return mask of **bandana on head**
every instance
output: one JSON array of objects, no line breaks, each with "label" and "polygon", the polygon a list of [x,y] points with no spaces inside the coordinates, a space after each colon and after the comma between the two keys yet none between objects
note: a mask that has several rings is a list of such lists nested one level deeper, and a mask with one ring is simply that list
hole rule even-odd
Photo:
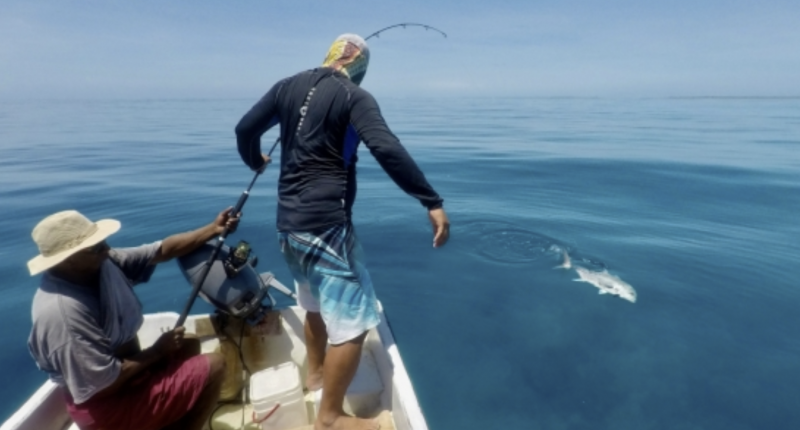
[{"label": "bandana on head", "polygon": [[369,59],[369,49],[364,39],[357,35],[353,34],[343,34],[334,41],[327,54],[322,66],[336,69],[349,77],[352,82],[358,85],[363,79],[366,72]]}]

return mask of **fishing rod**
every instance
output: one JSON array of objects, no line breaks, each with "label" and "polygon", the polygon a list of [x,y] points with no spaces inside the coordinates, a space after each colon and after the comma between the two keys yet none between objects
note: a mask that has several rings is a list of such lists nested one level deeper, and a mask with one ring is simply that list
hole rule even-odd
[{"label": "fishing rod", "polygon": [[366,41],[373,37],[379,37],[380,33],[384,32],[391,29],[399,27],[405,28],[409,26],[418,27],[422,27],[426,30],[432,30],[439,33],[447,39],[447,34],[440,30],[432,26],[424,24],[418,23],[399,23],[381,29],[371,34],[364,39]]},{"label": "fishing rod", "polygon": [[[210,270],[220,251],[229,232],[227,224],[218,238],[216,245],[201,270],[198,282],[194,283],[192,292],[176,324],[175,328],[179,327],[183,325],[208,275]],[[241,195],[235,206],[231,211],[231,215],[239,214],[241,210],[248,198],[251,190],[259,175],[265,171],[267,166],[266,165],[261,169],[257,170],[247,189]],[[280,137],[278,137],[267,155],[270,156],[280,141]]]}]

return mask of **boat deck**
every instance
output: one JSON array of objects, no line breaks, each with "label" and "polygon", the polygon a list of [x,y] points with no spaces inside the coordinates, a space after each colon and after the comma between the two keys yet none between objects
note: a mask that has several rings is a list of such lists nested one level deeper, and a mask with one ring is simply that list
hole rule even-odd
[{"label": "boat deck", "polygon": [[[260,426],[253,422],[253,407],[248,398],[250,375],[269,368],[270,378],[258,382],[275,381],[274,386],[284,387],[283,379],[272,373],[277,366],[287,369],[283,375],[297,374],[288,392],[293,393],[293,404],[285,400],[283,410],[270,417],[272,424],[280,430],[312,430],[320,391],[310,393],[301,389],[307,365],[303,324],[305,315],[303,310],[296,306],[270,314],[267,323],[251,327],[237,320],[224,320],[208,314],[190,316],[184,324],[187,335],[199,337],[202,353],[219,352],[226,357],[228,373],[221,389],[221,401],[204,430],[260,430]],[[378,419],[382,430],[427,430],[427,426],[393,337],[381,309],[382,323],[367,334],[357,372],[347,392],[344,405],[345,412],[358,417]],[[2,426],[2,430],[78,430],[68,417],[60,387],[47,380]],[[150,347],[164,331],[175,326],[179,314],[169,312],[145,315],[144,323],[138,334],[142,348]],[[280,415],[286,416],[290,410],[299,418],[284,426]]]},{"label": "boat deck", "polygon": [[[262,428],[254,422],[253,406],[249,402],[249,377],[257,372],[290,361],[295,363],[299,372],[298,377],[303,382],[307,364],[305,347],[299,315],[291,312],[269,313],[263,324],[252,327],[237,319],[219,319],[212,315],[195,316],[187,319],[186,326],[187,332],[200,339],[202,353],[215,352],[223,354],[228,365],[228,373],[222,387],[221,401],[205,429],[210,430],[257,430]],[[379,419],[382,430],[395,430],[391,411],[380,403],[383,387],[376,363],[366,342],[358,372],[349,391],[355,388],[356,393],[345,400],[345,411],[359,417]],[[312,429],[320,393],[304,391],[303,395],[308,421],[306,426],[297,427],[297,430]],[[152,339],[141,339],[143,348],[146,342]],[[170,317],[168,323],[167,327],[174,325]],[[160,329],[150,332],[160,333]]]}]

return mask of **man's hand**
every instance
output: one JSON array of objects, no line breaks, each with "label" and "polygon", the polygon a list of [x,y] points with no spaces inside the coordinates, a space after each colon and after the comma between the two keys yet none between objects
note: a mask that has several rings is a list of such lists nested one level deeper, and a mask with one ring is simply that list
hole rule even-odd
[{"label": "man's hand", "polygon": [[218,214],[213,222],[209,223],[198,229],[188,232],[175,234],[168,237],[163,240],[157,254],[151,259],[150,264],[156,264],[168,261],[174,258],[183,256],[199,248],[216,236],[221,235],[225,228],[228,228],[228,232],[234,232],[238,225],[242,213],[235,214],[231,214],[233,207],[228,207]]},{"label": "man's hand", "polygon": [[153,365],[166,358],[174,358],[177,351],[181,351],[184,346],[184,339],[185,327],[178,327],[162,334],[151,347],[132,356],[128,357],[118,357],[121,364],[121,369],[115,381],[93,395],[92,399],[106,398],[117,394],[124,391],[127,387],[135,385],[141,381],[139,378]]},{"label": "man's hand", "polygon": [[263,154],[261,154],[264,161],[264,164],[258,169],[258,173],[263,173],[268,165],[271,163],[271,159],[269,156],[262,153]]},{"label": "man's hand", "polygon": [[234,233],[238,225],[239,221],[241,217],[241,212],[237,214],[232,214],[233,207],[228,207],[218,214],[216,218],[213,223],[215,227],[216,234],[221,234],[226,227],[227,227],[229,233]]},{"label": "man's hand", "polygon": [[162,357],[168,357],[172,355],[181,348],[184,338],[185,328],[181,326],[168,331],[162,334],[157,340],[153,346],[153,349]]},{"label": "man's hand", "polygon": [[450,224],[447,216],[443,208],[438,208],[429,211],[429,217],[433,230],[434,237],[433,242],[433,246],[436,248],[443,246],[448,241]]}]

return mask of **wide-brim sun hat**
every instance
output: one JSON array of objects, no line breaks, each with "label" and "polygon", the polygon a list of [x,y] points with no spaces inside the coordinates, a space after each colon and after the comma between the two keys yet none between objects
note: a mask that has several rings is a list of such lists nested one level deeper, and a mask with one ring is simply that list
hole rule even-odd
[{"label": "wide-brim sun hat", "polygon": [[104,219],[93,222],[76,210],[68,210],[53,214],[45,218],[36,225],[32,232],[32,236],[39,249],[40,254],[28,261],[27,265],[32,277],[59,264],[77,252],[101,242],[120,229],[122,223],[113,219]]}]

